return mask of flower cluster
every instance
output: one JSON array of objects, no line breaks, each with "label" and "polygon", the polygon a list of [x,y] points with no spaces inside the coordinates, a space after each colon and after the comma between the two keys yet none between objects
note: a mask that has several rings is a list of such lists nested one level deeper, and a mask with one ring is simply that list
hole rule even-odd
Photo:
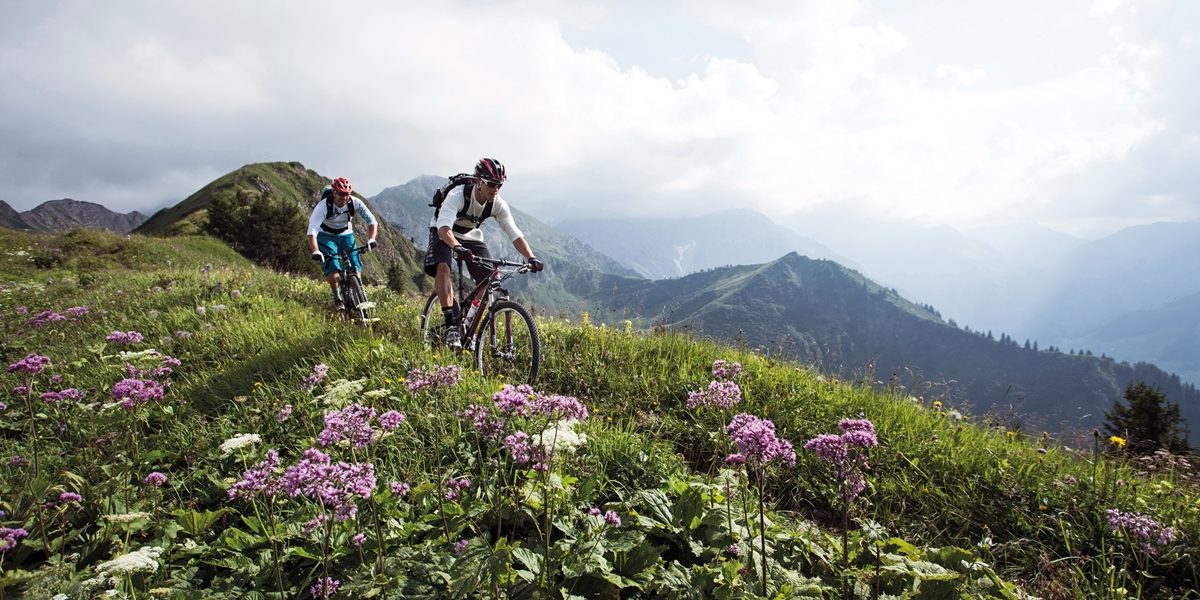
[{"label": "flower cluster", "polygon": [[63,503],[78,502],[82,502],[82,496],[77,493],[73,492],[62,492],[59,496],[59,502]]},{"label": "flower cluster", "polygon": [[356,516],[358,508],[354,497],[368,498],[376,486],[374,467],[371,463],[333,463],[328,455],[314,448],[309,448],[299,463],[286,469],[283,475],[283,486],[291,497],[303,496],[311,498],[334,510],[335,516],[342,522]]},{"label": "flower cluster", "polygon": [[1113,532],[1123,532],[1130,536],[1132,540],[1138,543],[1139,549],[1152,556],[1157,554],[1159,548],[1167,546],[1172,540],[1174,536],[1174,529],[1170,527],[1164,527],[1151,517],[1134,513],[1126,513],[1116,509],[1107,509],[1106,514],[1107,523]]},{"label": "flower cluster", "polygon": [[471,404],[459,414],[464,418],[469,419],[474,427],[483,439],[488,440],[498,440],[503,431],[504,425],[504,421],[492,415],[490,410],[487,406]]},{"label": "flower cluster", "polygon": [[382,429],[386,431],[391,431],[396,429],[407,420],[404,414],[394,410],[390,410],[379,416],[379,422]]},{"label": "flower cluster", "polygon": [[75,388],[67,388],[59,391],[51,391],[45,392],[40,395],[40,399],[49,404],[53,404],[70,400],[72,401],[81,399],[85,393]]},{"label": "flower cluster", "polygon": [[155,487],[161,487],[166,483],[168,479],[166,475],[160,472],[155,471],[148,474],[143,480],[143,484]]},{"label": "flower cluster", "polygon": [[531,444],[541,448],[543,456],[549,458],[560,452],[572,452],[587,443],[587,434],[578,433],[574,431],[574,427],[578,424],[577,420],[569,419],[555,422],[553,426],[546,429],[530,439]]},{"label": "flower cluster", "polygon": [[247,433],[245,434],[240,434],[224,441],[219,448],[222,453],[222,457],[226,457],[230,455],[234,452],[243,448],[261,441],[261,436],[257,434]]},{"label": "flower cluster", "polygon": [[452,387],[462,380],[462,370],[457,364],[432,368],[429,372],[418,369],[412,369],[408,374],[406,379],[409,390],[414,393],[423,390],[427,390],[431,392],[444,388]]},{"label": "flower cluster", "polygon": [[740,413],[731,420],[726,428],[738,452],[729,457],[729,462],[748,462],[752,464],[763,465],[778,459],[790,466],[795,466],[796,456],[790,441],[778,438],[775,433],[775,427],[772,421],[745,413]]},{"label": "flower cluster", "polygon": [[143,341],[144,337],[140,332],[134,331],[123,332],[119,331],[113,331],[104,339],[108,342],[119,345],[126,345],[134,343],[139,343]]},{"label": "flower cluster", "polygon": [[18,540],[28,536],[28,531],[22,528],[9,528],[0,526],[0,553],[4,553],[16,547]]},{"label": "flower cluster", "polygon": [[349,441],[355,448],[360,449],[374,443],[378,435],[378,431],[371,424],[376,415],[376,410],[354,402],[341,411],[334,410],[327,413],[324,418],[325,428],[317,437],[318,444],[323,447],[338,443],[343,440]]},{"label": "flower cluster", "polygon": [[281,423],[287,421],[291,417],[293,410],[292,404],[285,404],[279,411],[276,416],[276,420]]},{"label": "flower cluster", "polygon": [[24,373],[32,375],[40,373],[44,368],[50,364],[50,359],[46,356],[42,356],[35,353],[30,353],[23,359],[15,363],[8,365],[8,373]]},{"label": "flower cluster", "polygon": [[312,373],[303,380],[302,387],[305,391],[310,391],[322,382],[324,381],[328,373],[328,366],[322,363],[319,363],[313,367]]},{"label": "flower cluster", "polygon": [[410,484],[404,482],[394,481],[390,483],[389,488],[393,495],[400,497],[407,495],[411,489]]},{"label": "flower cluster", "polygon": [[164,550],[160,547],[154,546],[144,546],[137,550],[117,557],[109,561],[99,563],[95,568],[96,574],[117,578],[125,577],[137,572],[156,572],[159,567],[158,558]]},{"label": "flower cluster", "polygon": [[712,367],[712,375],[714,379],[724,381],[730,381],[742,373],[743,369],[742,364],[735,362],[729,362],[718,359],[713,362]]},{"label": "flower cluster", "polygon": [[729,409],[741,402],[742,398],[740,387],[735,382],[726,380],[712,380],[707,388],[701,391],[689,393],[687,404],[688,409],[694,409],[698,407]]},{"label": "flower cluster", "polygon": [[556,419],[582,420],[588,417],[588,411],[577,398],[558,395],[544,395],[536,391],[529,385],[514,386],[506,384],[493,395],[493,402],[497,410],[504,415],[525,417],[540,416]]},{"label": "flower cluster", "polygon": [[869,467],[867,460],[866,449],[878,445],[878,439],[871,421],[864,419],[842,419],[838,424],[841,435],[822,434],[805,443],[805,449],[815,452],[820,459],[835,466],[838,478],[842,481],[844,498],[847,503],[852,502],[865,488],[864,470]]},{"label": "flower cluster", "polygon": [[38,327],[53,322],[63,321],[67,320],[67,316],[58,313],[51,310],[46,310],[27,320],[27,324],[34,327]]},{"label": "flower cluster", "polygon": [[318,579],[311,588],[310,593],[313,598],[328,598],[332,596],[340,586],[340,581],[329,577],[324,577]]},{"label": "flower cluster", "polygon": [[165,392],[163,385],[152,379],[125,378],[113,386],[112,398],[118,402],[121,407],[127,410],[131,410],[142,404],[154,400],[161,400]]},{"label": "flower cluster", "polygon": [[447,480],[445,484],[446,489],[445,496],[446,500],[454,501],[458,499],[462,492],[470,488],[471,483],[469,479],[465,478]]},{"label": "flower cluster", "polygon": [[228,490],[228,498],[249,498],[259,493],[268,496],[273,496],[282,490],[282,483],[275,471],[281,465],[277,450],[273,448],[268,450],[265,458],[251,468],[244,471],[241,479]]}]

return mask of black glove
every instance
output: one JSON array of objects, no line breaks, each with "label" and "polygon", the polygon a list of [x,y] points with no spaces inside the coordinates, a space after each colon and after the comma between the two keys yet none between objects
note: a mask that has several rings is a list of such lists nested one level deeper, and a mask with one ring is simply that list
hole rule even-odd
[{"label": "black glove", "polygon": [[543,270],[545,266],[544,263],[537,258],[533,257],[528,260],[530,271],[535,273]]},{"label": "black glove", "polygon": [[320,263],[324,262],[324,257],[321,252],[317,251],[318,252],[313,252],[311,256],[313,261]]},{"label": "black glove", "polygon": [[367,241],[367,245],[364,252],[369,252],[373,250],[377,247],[377,242],[373,239]]},{"label": "black glove", "polygon": [[454,254],[458,260],[470,263],[475,258],[471,250],[462,245],[456,245],[453,249]]}]

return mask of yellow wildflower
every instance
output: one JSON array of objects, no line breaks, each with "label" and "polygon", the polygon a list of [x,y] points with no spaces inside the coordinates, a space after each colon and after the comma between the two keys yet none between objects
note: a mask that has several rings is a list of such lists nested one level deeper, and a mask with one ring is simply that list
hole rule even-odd
[{"label": "yellow wildflower", "polygon": [[1127,443],[1125,439],[1118,436],[1114,435],[1109,439],[1110,443],[1120,448],[1124,448]]},{"label": "yellow wildflower", "polygon": [[935,400],[937,401],[934,401],[933,405],[935,409],[940,409],[942,406],[942,402],[939,400]]}]

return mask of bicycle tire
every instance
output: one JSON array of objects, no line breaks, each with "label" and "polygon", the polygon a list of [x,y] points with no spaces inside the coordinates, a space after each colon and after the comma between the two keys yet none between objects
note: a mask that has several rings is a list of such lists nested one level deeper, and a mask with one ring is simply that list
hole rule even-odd
[{"label": "bicycle tire", "polygon": [[370,315],[369,308],[358,308],[368,302],[365,290],[362,285],[361,281],[357,275],[350,275],[347,279],[347,290],[350,302],[347,308],[347,314],[364,322],[368,322]]},{"label": "bicycle tire", "polygon": [[441,307],[437,294],[433,293],[428,298],[421,312],[419,324],[423,347],[427,350],[431,350],[444,338],[445,330]]},{"label": "bicycle tire", "polygon": [[497,301],[488,313],[475,338],[476,366],[484,376],[502,377],[508,382],[515,384],[524,383],[535,385],[541,362],[540,335],[535,322],[526,308],[511,300]]}]

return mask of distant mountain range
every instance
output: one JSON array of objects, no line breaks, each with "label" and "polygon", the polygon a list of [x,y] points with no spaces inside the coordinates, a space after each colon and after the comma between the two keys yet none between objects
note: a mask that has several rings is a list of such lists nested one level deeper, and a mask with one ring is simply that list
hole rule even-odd
[{"label": "distant mountain range", "polygon": [[730,209],[704,215],[682,215],[672,218],[642,218],[578,217],[564,220],[554,225],[559,231],[577,238],[628,266],[642,276],[651,279],[673,278],[716,267],[761,263],[775,259],[789,252],[796,252],[812,258],[829,259],[854,268],[856,263],[820,243],[779,225],[760,213],[746,209]]},{"label": "distant mountain range", "polygon": [[149,218],[137,211],[126,213],[117,213],[99,204],[69,199],[48,201],[28,211],[19,212],[0,199],[0,226],[15,229],[53,233],[64,232],[76,227],[102,229],[122,233],[132,231]]}]

